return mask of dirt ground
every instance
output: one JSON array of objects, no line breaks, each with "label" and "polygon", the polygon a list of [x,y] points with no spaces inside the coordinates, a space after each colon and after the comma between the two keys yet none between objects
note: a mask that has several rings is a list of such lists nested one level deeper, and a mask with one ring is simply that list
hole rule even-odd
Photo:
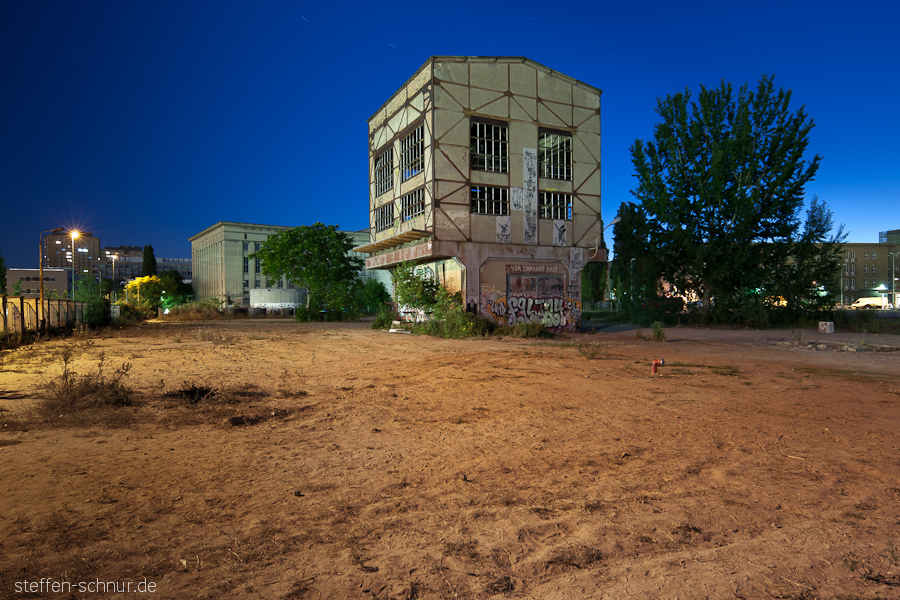
[{"label": "dirt ground", "polygon": [[[574,335],[548,340],[444,340],[369,330],[363,325],[314,325],[262,320],[195,323],[151,323],[107,337],[54,342],[3,353],[0,372],[0,512],[0,598],[79,598],[91,595],[107,598],[417,599],[712,598],[870,599],[900,597],[900,336],[668,328],[666,343],[636,339],[634,331]],[[69,343],[78,374],[96,369],[102,352],[105,368],[131,363],[125,382],[137,389],[136,404],[84,419],[35,417],[34,406],[47,392],[40,387],[61,374],[60,348]],[[205,387],[232,399],[215,402],[216,393],[192,405],[171,392]],[[653,358],[667,363],[651,376]]]}]

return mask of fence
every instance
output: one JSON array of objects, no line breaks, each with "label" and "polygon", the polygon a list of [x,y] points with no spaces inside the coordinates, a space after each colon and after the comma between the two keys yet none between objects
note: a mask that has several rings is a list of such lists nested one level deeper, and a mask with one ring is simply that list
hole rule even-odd
[{"label": "fence", "polygon": [[42,307],[39,299],[17,296],[9,297],[0,295],[0,313],[2,317],[3,334],[18,333],[30,330],[41,331],[47,328],[58,328],[73,327],[78,323],[83,322],[84,312],[84,303],[70,300],[44,300]]}]

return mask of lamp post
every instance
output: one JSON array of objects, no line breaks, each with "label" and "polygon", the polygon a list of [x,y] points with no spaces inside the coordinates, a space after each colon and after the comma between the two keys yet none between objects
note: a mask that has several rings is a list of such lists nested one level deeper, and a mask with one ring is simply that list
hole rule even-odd
[{"label": "lamp post", "polygon": [[75,296],[75,240],[81,235],[77,230],[73,230],[70,232],[71,242],[71,250],[72,272],[72,282],[71,297],[74,302]]},{"label": "lamp post", "polygon": [[44,294],[43,253],[43,236],[48,233],[55,234],[63,232],[63,228],[54,228],[54,229],[41,232],[39,235],[39,275],[40,279],[39,294],[39,302],[38,319],[40,324],[40,328],[43,332],[44,326],[44,313],[43,308]]},{"label": "lamp post", "polygon": [[115,276],[115,266],[117,255],[111,255],[112,261],[112,288],[111,295],[112,293],[113,303],[117,302],[116,301],[116,294],[117,286]]},{"label": "lamp post", "polygon": [[883,283],[877,287],[876,286],[875,291],[881,292],[880,293],[882,300],[882,309],[886,308],[885,295],[884,291],[885,293],[888,289],[887,286]]}]

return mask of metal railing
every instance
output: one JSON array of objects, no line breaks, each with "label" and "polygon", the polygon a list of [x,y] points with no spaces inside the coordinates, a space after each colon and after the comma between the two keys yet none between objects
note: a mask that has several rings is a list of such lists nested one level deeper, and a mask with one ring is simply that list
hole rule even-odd
[{"label": "metal railing", "polygon": [[21,333],[27,331],[44,331],[49,328],[69,328],[83,322],[84,314],[84,303],[70,300],[58,299],[45,299],[42,306],[38,298],[25,298],[21,296],[10,296],[2,295],[0,299],[0,317],[2,317],[2,333],[6,335],[13,333]]}]

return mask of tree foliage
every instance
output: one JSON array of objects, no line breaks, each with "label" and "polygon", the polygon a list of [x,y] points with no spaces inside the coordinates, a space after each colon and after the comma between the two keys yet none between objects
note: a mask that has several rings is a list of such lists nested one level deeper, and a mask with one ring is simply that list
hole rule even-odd
[{"label": "tree foliage", "polygon": [[157,263],[152,245],[145,245],[143,249],[142,276],[144,277],[157,275]]},{"label": "tree foliage", "polygon": [[432,275],[419,268],[412,262],[402,262],[391,273],[392,280],[395,288],[396,299],[399,304],[412,308],[427,311],[437,303],[437,293],[441,286],[435,281]]},{"label": "tree foliage", "polygon": [[101,283],[90,275],[80,274],[76,276],[75,289],[75,300],[84,303],[84,307],[83,318],[85,323],[92,327],[101,327],[109,324],[111,320],[109,301],[102,297]]},{"label": "tree foliage", "polygon": [[766,295],[798,294],[812,284],[793,271],[813,250],[813,245],[837,239],[828,237],[829,210],[817,200],[807,228],[802,233],[800,217],[804,203],[805,187],[815,176],[822,157],[805,158],[813,123],[802,108],[790,110],[791,92],[774,88],[773,77],[764,75],[753,92],[744,84],[735,95],[731,85],[723,82],[718,88],[702,88],[695,103],[689,90],[658,100],[657,111],[662,121],[655,126],[653,141],[636,140],[630,149],[638,183],[634,193],[648,222],[648,240],[661,277],[683,292],[693,292],[703,299],[706,314],[714,297],[716,310],[738,308],[750,292],[762,290]]},{"label": "tree foliage", "polygon": [[161,304],[164,290],[163,284],[159,277],[154,275],[132,279],[125,286],[126,298],[126,303],[153,311],[157,310]]},{"label": "tree foliage", "polygon": [[656,254],[651,247],[650,224],[643,206],[633,203],[621,203],[617,215],[621,219],[613,227],[614,245],[614,259],[610,266],[610,274],[611,284],[620,303],[627,311],[636,311],[645,300],[658,296],[660,266]]},{"label": "tree foliage", "polygon": [[359,285],[358,274],[363,266],[363,261],[351,253],[354,243],[350,237],[333,226],[316,223],[310,226],[302,226],[282,231],[271,236],[262,245],[260,250],[250,255],[261,262],[261,272],[270,278],[285,278],[296,286],[307,290],[307,309],[314,307],[323,310],[341,310],[351,306],[356,289]]},{"label": "tree foliage", "polygon": [[382,282],[374,278],[370,278],[358,289],[355,300],[357,305],[367,313],[376,313],[384,307],[385,303],[390,302],[391,298],[390,294]]}]

